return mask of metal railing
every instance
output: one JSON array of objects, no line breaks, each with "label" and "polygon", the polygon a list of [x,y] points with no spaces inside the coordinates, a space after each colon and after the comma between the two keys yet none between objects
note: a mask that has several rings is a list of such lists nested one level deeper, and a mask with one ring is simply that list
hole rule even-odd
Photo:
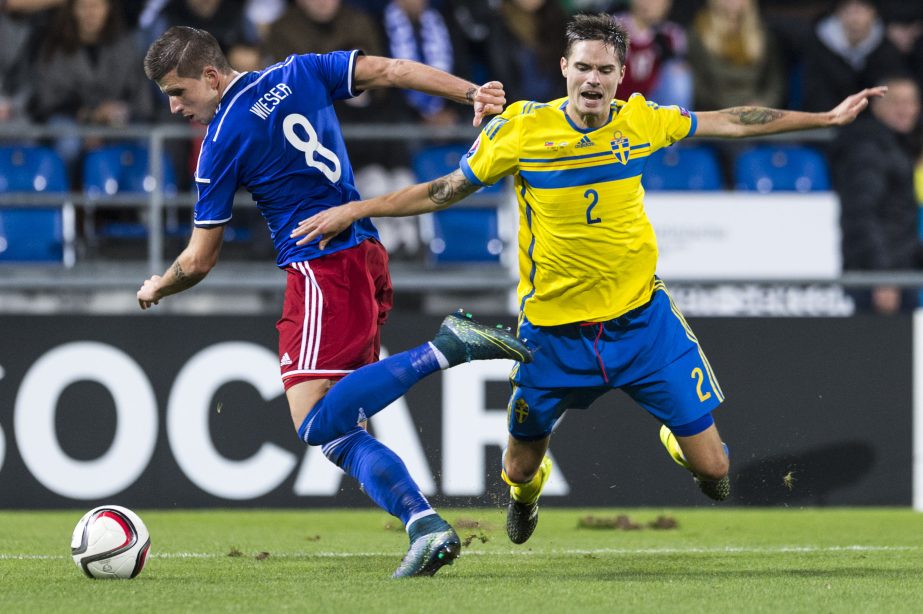
[{"label": "metal railing", "polygon": [[[166,141],[173,139],[194,139],[202,134],[190,125],[158,124],[154,125],[132,125],[121,128],[81,127],[66,131],[57,126],[36,125],[24,126],[0,126],[0,145],[69,137],[96,138],[111,141],[142,140],[148,143],[150,174],[154,179],[151,191],[145,194],[120,194],[113,196],[91,196],[78,191],[64,193],[22,192],[0,194],[0,207],[49,207],[49,201],[69,207],[115,206],[148,210],[148,228],[146,270],[140,271],[137,263],[117,265],[110,264],[78,266],[62,276],[60,266],[31,265],[20,267],[5,265],[0,268],[0,289],[41,290],[69,288],[92,289],[120,288],[137,281],[139,274],[159,274],[165,267],[164,248],[165,240],[164,213],[167,209],[194,205],[197,196],[191,191],[168,196],[164,190],[163,154]],[[477,291],[508,290],[515,281],[515,271],[505,267],[453,269],[444,268],[439,271],[420,271],[413,267],[395,265],[395,273],[404,291],[421,292],[457,289]],[[416,124],[355,124],[342,126],[346,141],[394,141],[423,143],[437,141],[472,141],[479,131],[469,126],[424,127]],[[690,279],[676,280],[688,285],[745,284],[837,285],[856,288],[889,285],[907,288],[923,287],[923,273],[911,271],[845,273],[836,279]],[[236,263],[217,269],[209,278],[209,287],[215,290],[276,290],[279,280],[255,273],[266,268]],[[831,139],[832,131],[819,130],[790,135],[765,137],[769,140],[822,142]],[[250,196],[242,192],[235,198],[234,207],[252,205]]]},{"label": "metal railing", "polygon": [[[147,264],[150,273],[161,272],[165,264],[164,253],[164,213],[165,209],[195,205],[196,193],[187,192],[169,196],[164,191],[165,170],[163,166],[165,142],[172,139],[190,140],[202,135],[194,126],[173,124],[131,125],[120,128],[102,127],[75,127],[71,129],[37,124],[26,126],[0,126],[0,142],[30,142],[67,137],[113,141],[146,141],[149,153],[149,172],[153,179],[152,188],[147,194],[121,194],[110,196],[92,196],[76,191],[66,193],[40,192],[21,192],[0,194],[0,207],[49,207],[49,201],[57,201],[63,206],[87,207],[114,204],[126,208],[146,209],[148,213],[148,231]],[[368,141],[417,141],[421,142],[445,140],[469,141],[475,138],[479,131],[469,126],[445,126],[424,128],[416,124],[364,124],[343,126],[345,140]],[[252,199],[244,193],[239,193],[234,202],[235,207],[253,204]]]}]

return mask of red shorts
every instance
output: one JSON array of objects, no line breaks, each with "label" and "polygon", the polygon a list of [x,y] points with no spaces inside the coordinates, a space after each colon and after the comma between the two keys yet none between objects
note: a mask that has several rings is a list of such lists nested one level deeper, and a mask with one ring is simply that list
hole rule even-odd
[{"label": "red shorts", "polygon": [[389,273],[387,252],[377,240],[369,239],[354,247],[312,260],[286,265],[287,282],[282,316],[277,323],[279,334],[279,354],[283,383],[286,390],[295,384],[310,379],[338,379],[363,366],[378,361],[380,346],[380,330],[393,304],[393,292]]}]

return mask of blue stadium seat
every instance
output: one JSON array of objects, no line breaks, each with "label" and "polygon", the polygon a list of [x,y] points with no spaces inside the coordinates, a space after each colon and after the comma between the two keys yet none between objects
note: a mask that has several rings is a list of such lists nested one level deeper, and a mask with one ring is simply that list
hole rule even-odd
[{"label": "blue stadium seat", "polygon": [[[120,193],[150,193],[154,188],[154,179],[149,172],[149,156],[146,148],[134,145],[115,145],[92,151],[85,156],[83,182],[87,196],[96,198],[116,195]],[[172,165],[165,154],[163,163],[165,182],[164,192],[169,195],[175,195],[177,187]]]},{"label": "blue stadium seat", "polygon": [[[434,264],[499,264],[505,243],[501,236],[500,209],[508,197],[505,180],[491,186],[485,187],[453,207],[421,217],[420,221],[422,241],[427,245],[428,260]],[[428,181],[446,175],[459,168],[459,161],[469,150],[468,145],[444,145],[423,149],[413,156],[412,169],[418,181]]]},{"label": "blue stadium seat", "polygon": [[791,145],[759,145],[742,153],[735,159],[735,189],[765,193],[776,191],[793,191],[797,192],[826,191],[830,189],[829,167],[823,155],[816,150],[807,147]]},{"label": "blue stadium seat", "polygon": [[452,208],[432,214],[432,236],[428,237],[428,247],[433,261],[440,264],[457,263],[498,263],[504,247],[504,242],[500,239],[498,214],[495,207],[472,206]]},{"label": "blue stadium seat", "polygon": [[[113,145],[89,152],[84,159],[83,170],[83,182],[85,195],[90,198],[110,200],[120,194],[148,194],[154,190],[155,180],[149,171],[149,154],[146,147],[134,145]],[[140,222],[110,222],[102,224],[98,231],[101,236],[126,239],[144,239],[147,235],[146,225]],[[164,192],[166,196],[174,196],[178,190],[173,166],[165,153],[162,162],[164,173]]]},{"label": "blue stadium seat", "polygon": [[41,194],[48,194],[48,204],[54,207],[0,208],[0,262],[63,262],[72,263],[72,254],[66,260],[65,253],[69,251],[65,234],[72,234],[72,230],[66,232],[62,211],[62,206],[68,198],[69,184],[63,162],[55,152],[49,148],[32,146],[0,147],[0,193],[23,192]]},{"label": "blue stadium seat", "polygon": [[658,191],[678,191],[693,190],[702,191],[721,190],[722,184],[721,169],[715,152],[710,148],[702,146],[673,146],[660,150],[649,157],[642,176],[642,184],[645,190]]}]

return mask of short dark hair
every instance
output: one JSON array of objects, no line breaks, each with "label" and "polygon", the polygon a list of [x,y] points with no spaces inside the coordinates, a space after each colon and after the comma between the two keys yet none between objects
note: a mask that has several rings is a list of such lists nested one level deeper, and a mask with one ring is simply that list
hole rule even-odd
[{"label": "short dark hair", "polygon": [[224,74],[230,73],[232,69],[219,44],[213,35],[206,31],[186,26],[173,26],[162,34],[149,48],[144,59],[144,70],[149,79],[158,82],[168,73],[175,69],[178,77],[191,78],[198,78],[206,66],[212,66]]},{"label": "short dark hair", "polygon": [[568,23],[566,29],[566,36],[565,57],[569,57],[571,51],[574,44],[581,41],[600,41],[614,49],[618,56],[621,65],[625,65],[629,41],[629,34],[623,25],[612,16],[606,13],[597,14],[576,14]]}]

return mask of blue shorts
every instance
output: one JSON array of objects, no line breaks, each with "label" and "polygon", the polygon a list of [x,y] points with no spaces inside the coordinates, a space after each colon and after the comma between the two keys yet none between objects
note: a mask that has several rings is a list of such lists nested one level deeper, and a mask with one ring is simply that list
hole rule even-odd
[{"label": "blue shorts", "polygon": [[536,349],[533,363],[517,365],[511,378],[513,391],[508,407],[508,428],[511,435],[519,440],[538,440],[550,435],[556,423],[568,408],[585,409],[595,400],[611,389],[620,388],[660,421],[670,427],[686,425],[703,418],[723,401],[724,396],[712,369],[690,327],[672,301],[661,281],[656,279],[651,302],[605,323],[582,323],[542,327],[533,325],[522,315],[518,334]]}]

